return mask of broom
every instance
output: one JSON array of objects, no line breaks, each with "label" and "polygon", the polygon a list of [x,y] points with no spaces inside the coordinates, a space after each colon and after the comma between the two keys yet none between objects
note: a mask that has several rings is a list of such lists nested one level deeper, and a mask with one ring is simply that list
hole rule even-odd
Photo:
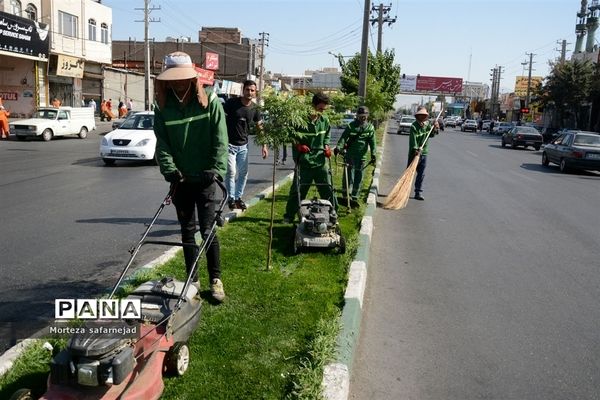
[{"label": "broom", "polygon": [[[383,207],[384,209],[397,210],[406,207],[410,194],[417,167],[420,159],[420,153],[434,128],[434,125],[433,125],[427,134],[423,143],[419,148],[419,152],[414,157],[407,169],[406,169],[389,194],[386,198]],[[443,111],[443,108],[438,114],[435,120],[436,122]]]}]

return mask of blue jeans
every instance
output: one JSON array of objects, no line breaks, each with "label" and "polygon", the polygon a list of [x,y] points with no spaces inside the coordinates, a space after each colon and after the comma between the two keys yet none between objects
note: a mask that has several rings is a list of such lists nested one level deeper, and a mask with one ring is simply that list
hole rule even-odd
[{"label": "blue jeans", "polygon": [[[419,194],[423,191],[422,188],[427,160],[427,155],[421,155],[416,171],[416,176],[414,188],[415,188],[415,194]],[[413,158],[411,156],[408,161],[407,166],[410,165]]]},{"label": "blue jeans", "polygon": [[248,145],[237,146],[230,144],[228,146],[228,157],[226,181],[227,189],[230,199],[241,199],[246,185],[248,172]]}]

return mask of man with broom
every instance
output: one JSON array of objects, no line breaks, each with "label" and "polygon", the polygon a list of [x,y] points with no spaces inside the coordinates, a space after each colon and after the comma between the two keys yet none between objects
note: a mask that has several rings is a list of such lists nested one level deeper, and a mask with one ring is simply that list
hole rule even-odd
[{"label": "man with broom", "polygon": [[[335,155],[342,153],[344,157],[346,172],[343,177],[343,197],[350,195],[352,206],[358,205],[358,198],[363,178],[363,172],[367,158],[367,151],[370,150],[370,159],[369,164],[375,164],[376,160],[376,153],[375,130],[374,125],[367,121],[369,114],[369,109],[365,106],[358,107],[356,118],[346,128],[342,134],[334,150]],[[351,189],[351,193],[345,192]]]},{"label": "man with broom", "polygon": [[415,114],[416,121],[411,126],[409,138],[409,144],[408,165],[409,167],[413,158],[419,155],[420,157],[416,170],[416,176],[414,188],[415,192],[414,198],[423,202],[422,188],[427,159],[428,149],[428,139],[434,136],[438,133],[439,126],[437,120],[435,121],[432,129],[431,124],[428,120],[429,115],[427,109],[423,106],[419,106]]}]

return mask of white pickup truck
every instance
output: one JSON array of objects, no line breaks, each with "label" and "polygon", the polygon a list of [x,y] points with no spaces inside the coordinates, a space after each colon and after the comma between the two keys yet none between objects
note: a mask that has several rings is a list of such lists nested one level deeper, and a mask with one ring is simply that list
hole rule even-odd
[{"label": "white pickup truck", "polygon": [[96,126],[92,108],[88,107],[75,108],[71,107],[43,107],[38,109],[31,119],[17,120],[10,124],[10,129],[11,133],[16,135],[18,140],[25,140],[30,137],[36,137],[40,136],[45,141],[49,141],[55,136],[71,135],[75,134],[82,138],[86,138],[89,131],[96,129]]}]

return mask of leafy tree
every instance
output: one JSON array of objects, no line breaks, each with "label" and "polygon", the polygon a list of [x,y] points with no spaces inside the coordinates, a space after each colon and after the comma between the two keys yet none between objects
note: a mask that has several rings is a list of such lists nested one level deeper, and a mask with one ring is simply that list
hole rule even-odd
[{"label": "leafy tree", "polygon": [[554,105],[561,119],[565,119],[573,115],[578,126],[582,125],[584,121],[580,121],[580,108],[581,104],[590,100],[594,75],[593,65],[588,61],[583,61],[573,60],[561,63],[551,63],[552,70],[541,90],[539,101],[543,106]]},{"label": "leafy tree", "polygon": [[[387,51],[374,55],[368,52],[367,85],[367,92],[364,101],[365,105],[369,108],[373,119],[383,119],[389,111],[394,110],[394,104],[396,96],[399,92],[400,65],[394,64],[394,50],[385,50]],[[341,56],[338,58],[342,72],[341,80],[342,88],[342,92],[349,94],[358,94],[360,70],[360,54],[356,54],[355,56],[346,62]]]},{"label": "leafy tree", "polygon": [[267,145],[274,153],[272,169],[272,191],[273,195],[271,201],[271,217],[269,229],[269,238],[267,258],[267,269],[271,269],[272,257],[273,227],[274,221],[275,189],[275,176],[277,156],[279,150],[283,145],[291,142],[293,135],[297,128],[306,128],[309,114],[311,109],[304,96],[298,96],[282,94],[278,94],[271,90],[266,89],[262,96],[263,104],[260,108],[264,118],[263,127],[256,130],[256,143],[260,145]]}]

